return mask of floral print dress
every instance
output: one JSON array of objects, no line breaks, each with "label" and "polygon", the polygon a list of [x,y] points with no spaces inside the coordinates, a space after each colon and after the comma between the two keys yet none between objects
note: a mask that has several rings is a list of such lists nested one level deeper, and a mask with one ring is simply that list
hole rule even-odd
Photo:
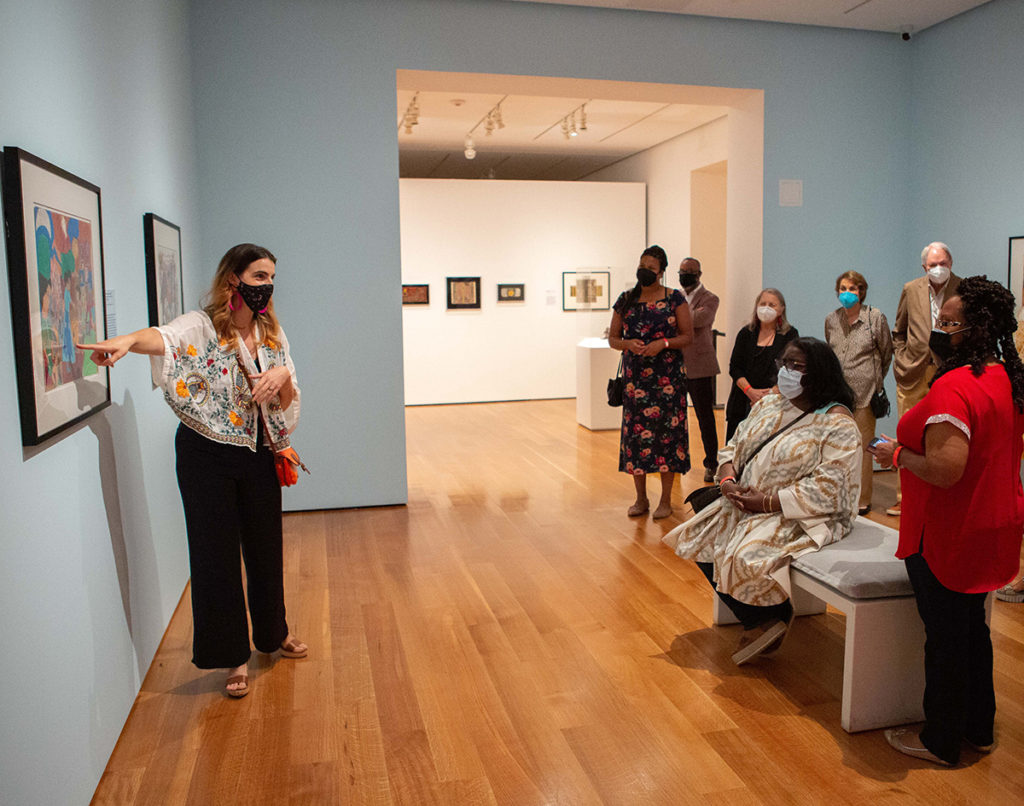
[{"label": "floral print dress", "polygon": [[[634,475],[662,472],[687,473],[690,468],[686,400],[686,384],[682,351],[668,348],[653,357],[637,355],[628,351],[623,353],[623,368],[624,388],[619,470]],[[637,302],[623,312],[627,292],[620,295],[614,307],[623,321],[622,339],[639,339],[646,342],[677,336],[676,309],[686,301],[679,290],[672,290],[665,298],[649,303]]]}]

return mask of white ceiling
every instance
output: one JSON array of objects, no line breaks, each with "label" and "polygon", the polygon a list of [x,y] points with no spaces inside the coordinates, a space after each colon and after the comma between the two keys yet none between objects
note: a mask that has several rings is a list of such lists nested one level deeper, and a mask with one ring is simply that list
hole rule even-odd
[{"label": "white ceiling", "polygon": [[983,4],[989,0],[514,0],[520,2],[540,2],[570,5],[612,8],[824,26],[897,33],[920,31]]},{"label": "white ceiling", "polygon": [[[575,180],[718,119],[727,112],[729,90],[536,77],[400,71],[397,77],[397,117],[400,177],[544,180]],[[511,0],[715,16],[893,32],[917,32],[987,2],[983,0]],[[500,103],[504,126],[486,134],[486,115]],[[419,108],[418,120],[410,134],[402,123],[414,97]],[[577,136],[565,138],[561,122],[574,112]],[[476,153],[474,160],[464,157],[466,135],[471,135]],[[587,127],[583,131],[581,113],[585,105]]]}]

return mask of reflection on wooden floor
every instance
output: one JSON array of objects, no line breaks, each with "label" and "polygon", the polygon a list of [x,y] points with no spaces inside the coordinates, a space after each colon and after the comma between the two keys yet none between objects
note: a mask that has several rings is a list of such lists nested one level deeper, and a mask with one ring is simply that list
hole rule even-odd
[{"label": "reflection on wooden floor", "polygon": [[[190,666],[190,610],[186,596],[176,614],[97,792],[95,803],[512,804],[979,804],[1017,802],[1024,786],[1024,606],[996,602],[993,615],[999,748],[988,758],[964,753],[965,767],[948,771],[899,755],[887,746],[880,731],[848,736],[839,726],[843,617],[837,613],[799,619],[780,655],[739,669],[729,661],[740,629],[710,627],[711,593],[700,572],[661,546],[660,537],[679,520],[627,519],[632,483],[617,471],[617,432],[591,433],[574,423],[574,400],[411,408],[407,411],[409,505],[397,507],[295,514],[286,517],[286,586],[291,627],[312,646],[309,659],[293,661],[258,656],[250,667],[252,694],[239,702],[222,696],[223,675]],[[876,474],[876,500],[883,508],[894,500],[892,474]],[[700,456],[674,500],[700,483]],[[691,446],[701,446],[691,416]]]}]

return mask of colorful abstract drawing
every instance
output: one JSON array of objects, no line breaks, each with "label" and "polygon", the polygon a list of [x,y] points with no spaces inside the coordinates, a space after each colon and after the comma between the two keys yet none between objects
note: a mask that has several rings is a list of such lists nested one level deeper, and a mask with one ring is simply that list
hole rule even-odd
[{"label": "colorful abstract drawing", "polygon": [[91,258],[93,251],[91,222],[37,205],[34,209],[41,343],[44,372],[44,387],[46,392],[98,372],[98,368],[74,347],[76,342],[89,343],[97,339],[96,289]]}]

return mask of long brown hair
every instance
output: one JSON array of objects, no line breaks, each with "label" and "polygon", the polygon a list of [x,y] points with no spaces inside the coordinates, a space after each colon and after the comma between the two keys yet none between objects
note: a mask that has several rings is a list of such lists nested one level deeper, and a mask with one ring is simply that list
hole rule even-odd
[{"label": "long brown hair", "polygon": [[[228,250],[221,259],[210,288],[205,298],[204,311],[210,318],[219,337],[223,340],[229,340],[235,347],[238,334],[232,321],[231,300],[235,292],[229,281],[231,275],[240,276],[252,262],[262,259],[267,259],[276,264],[277,259],[267,248],[249,243],[243,243],[235,246]],[[265,311],[253,315],[259,327],[262,343],[269,346],[278,335],[279,325],[271,298]]]}]

